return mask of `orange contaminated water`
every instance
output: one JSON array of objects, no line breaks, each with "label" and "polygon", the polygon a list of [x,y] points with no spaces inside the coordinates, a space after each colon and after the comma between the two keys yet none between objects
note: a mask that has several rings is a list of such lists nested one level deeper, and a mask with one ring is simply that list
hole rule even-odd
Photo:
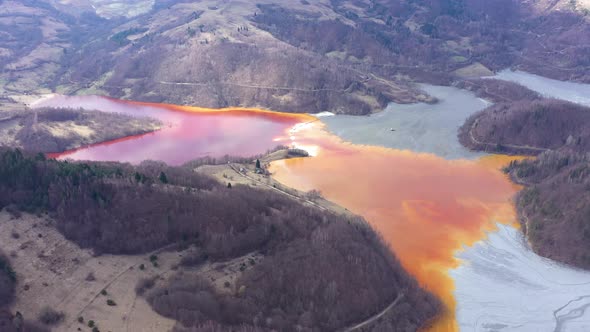
[{"label": "orange contaminated water", "polygon": [[499,169],[514,157],[490,156],[475,160],[447,160],[433,155],[376,147],[350,144],[327,132],[321,122],[311,116],[277,113],[261,110],[235,109],[215,110],[182,106],[121,101],[99,97],[68,97],[58,96],[38,106],[80,107],[155,117],[167,124],[163,129],[154,133],[104,143],[56,155],[62,158],[129,161],[136,162],[149,158],[163,160],[172,164],[178,164],[202,155],[216,155],[231,154],[250,155],[280,144],[306,149],[314,157],[276,161],[270,166],[274,177],[286,185],[305,191],[316,189],[326,198],[365,218],[390,246],[406,269],[426,288],[438,296],[445,304],[445,311],[428,327],[428,331],[457,331],[453,281],[448,274],[448,270],[457,267],[459,263],[454,257],[456,251],[485,237],[486,232],[494,229],[496,222],[515,224],[515,213],[511,199],[518,189]]},{"label": "orange contaminated water", "polygon": [[431,331],[457,331],[458,327],[454,316],[456,303],[453,296],[454,284],[447,272],[460,264],[453,255],[465,245],[470,245],[485,237],[485,232],[495,229],[496,222],[514,224],[515,213],[511,199],[518,189],[499,169],[515,157],[489,156],[476,161],[462,160],[451,161],[429,154],[418,154],[414,152],[348,144],[326,132],[321,123],[315,122],[291,132],[292,144],[309,148],[315,151],[315,157],[285,160],[274,162],[271,167],[274,178],[288,186],[304,191],[319,189],[324,197],[364,217],[389,245],[407,270],[418,279],[421,285],[435,294],[443,301],[446,311],[426,330]]}]

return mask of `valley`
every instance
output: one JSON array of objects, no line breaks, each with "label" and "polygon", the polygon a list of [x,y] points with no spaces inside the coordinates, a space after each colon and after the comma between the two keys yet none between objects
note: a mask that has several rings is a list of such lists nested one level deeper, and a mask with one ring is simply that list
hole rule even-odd
[{"label": "valley", "polygon": [[446,0],[203,0],[0,0],[0,331],[93,331],[254,332],[263,331],[584,331],[590,328],[590,247],[589,208],[590,4],[587,0],[524,1]]},{"label": "valley", "polygon": [[131,100],[219,108],[240,106],[304,113],[370,114],[385,108],[389,102],[407,103],[436,101],[416,86],[416,82],[448,85],[454,82],[486,75],[510,67],[558,79],[588,82],[585,52],[590,44],[585,3],[578,1],[573,6],[567,1],[558,1],[544,7],[541,3],[504,0],[492,4],[482,0],[465,5],[460,1],[425,0],[417,1],[364,0],[313,1],[309,2],[265,0],[255,2],[210,0],[196,2],[175,0],[119,2],[115,1],[19,1],[2,1],[0,12],[3,16],[0,63],[5,68],[0,74],[0,95],[6,105],[20,103],[29,96],[53,92],[70,95],[97,94]]},{"label": "valley", "polygon": [[[434,322],[432,330],[454,330],[458,328],[455,312],[457,303],[452,291],[454,283],[446,271],[459,265],[453,254],[464,245],[476,242],[498,222],[514,225],[515,215],[509,200],[518,190],[500,170],[511,158],[484,158],[464,150],[459,156],[446,154],[444,150],[434,150],[451,159],[470,157],[474,161],[447,161],[435,155],[383,148],[349,145],[326,131],[323,124],[310,116],[298,115],[282,115],[264,112],[258,114],[255,110],[248,115],[254,121],[260,121],[257,117],[286,118],[277,132],[262,130],[271,136],[264,139],[258,135],[257,141],[265,141],[310,151],[311,158],[269,161],[273,180],[261,178],[261,182],[251,180],[254,175],[246,175],[245,182],[240,179],[241,173],[235,169],[252,169],[245,165],[232,168],[221,166],[201,166],[197,168],[224,181],[258,187],[262,184],[271,182],[273,189],[287,185],[285,191],[304,198],[304,193],[316,190],[326,199],[346,208],[346,211],[322,200],[319,205],[341,212],[359,214],[365,218],[399,257],[404,267],[425,287],[443,299],[445,306],[444,314]],[[199,141],[207,137],[221,139],[214,132],[232,132],[242,128],[231,125],[218,126],[204,125],[207,130],[197,131],[195,126],[185,127],[188,120],[172,121],[179,113],[207,125],[207,118],[212,111],[220,120],[232,124],[232,111],[217,111],[162,105],[120,102],[92,97],[63,98],[58,96],[53,99],[46,99],[39,106],[51,106],[55,101],[65,106],[64,99],[73,108],[83,106],[123,113],[148,115],[169,122],[172,130],[187,134],[194,133]],[[424,87],[442,101],[436,106],[425,104],[417,106],[432,110],[428,121],[421,123],[426,132],[441,132],[437,139],[416,138],[419,142],[430,149],[443,139],[456,140],[454,132],[458,126],[469,114],[487,105],[472,94],[449,88]],[[138,147],[150,147],[143,138],[132,138],[127,141],[107,143],[108,152],[101,152],[92,147],[64,154],[59,158],[100,159],[107,155],[115,160],[129,158],[129,149],[139,154],[134,160],[149,159],[150,148],[143,150]],[[435,118],[453,110],[453,101],[464,107],[466,112],[444,125]],[[174,164],[180,161],[174,157],[159,152],[160,159]],[[389,134],[389,123],[378,122],[382,132]],[[353,127],[375,132],[375,127],[357,125]],[[392,113],[390,118],[404,118],[403,113]],[[320,117],[326,123],[339,117]],[[395,146],[395,136],[391,136],[388,145]],[[115,148],[126,145],[128,141],[135,148]],[[352,176],[360,182],[343,180]],[[450,188],[454,188],[452,196],[448,196]],[[179,140],[173,139],[174,144],[182,144]],[[249,130],[244,128],[244,132],[253,135]],[[363,164],[370,165],[370,172]],[[255,148],[262,151],[264,145]]]},{"label": "valley", "polygon": [[[518,249],[518,254],[536,262],[536,269],[552,269],[555,263],[536,257],[512,229],[518,229],[517,215],[512,206],[511,199],[519,189],[501,171],[502,167],[519,158],[501,157],[487,157],[465,150],[458,145],[452,150],[441,149],[439,143],[445,140],[457,140],[455,132],[463,121],[489,104],[479,99],[472,93],[450,88],[422,86],[440,101],[437,105],[391,105],[389,110],[369,117],[348,119],[344,116],[321,116],[317,122],[310,116],[298,116],[286,122],[277,135],[265,139],[281,145],[304,149],[311,152],[312,158],[298,158],[282,161],[269,159],[272,179],[258,178],[254,174],[243,177],[239,169],[255,171],[246,164],[232,168],[225,166],[201,166],[197,168],[222,180],[258,187],[271,184],[272,188],[279,188],[298,197],[304,197],[305,192],[316,190],[322,194],[320,205],[337,211],[358,214],[364,217],[399,257],[404,267],[425,287],[443,299],[446,309],[429,330],[446,331],[474,324],[472,311],[486,310],[488,318],[480,324],[504,324],[497,321],[489,307],[466,309],[464,300],[484,302],[485,295],[462,291],[474,279],[487,278],[498,287],[509,287],[509,279],[497,279],[493,270],[472,270],[491,258],[472,254],[474,249],[468,248],[461,254],[463,246],[486,247],[490,241],[501,241]],[[157,118],[159,113],[176,114],[174,106],[126,103],[94,98],[70,98],[70,107],[98,105],[121,112],[121,108],[129,108],[128,114],[149,114]],[[523,283],[539,284],[530,272],[512,267]],[[403,131],[419,126],[434,139],[417,135],[422,131],[408,131],[405,137],[390,131],[390,125]],[[211,111],[179,107],[187,116],[204,117]],[[576,272],[560,267],[560,278],[570,274],[577,280],[585,280],[585,274],[574,277]],[[523,316],[514,326],[537,328]],[[329,132],[336,132],[354,143],[365,144],[357,146],[345,142]],[[564,292],[564,289],[546,285],[543,292]],[[446,112],[454,112],[455,118],[437,119]],[[63,157],[88,158],[89,155],[67,154]],[[423,117],[415,119],[417,112],[432,112]],[[323,199],[335,202],[347,210],[339,209]],[[384,116],[391,118],[388,122],[372,119]],[[231,113],[221,111],[220,115],[227,116],[231,124]],[[233,130],[234,126],[221,126],[220,130]],[[576,284],[570,288],[574,293],[580,289]],[[459,104],[465,113],[456,113]],[[170,119],[169,115],[160,115],[160,119]],[[421,146],[412,145],[407,142],[419,142]],[[404,108],[410,108],[412,112],[404,113]],[[44,102],[51,106],[52,100],[48,99]],[[141,139],[131,139],[142,145]],[[498,315],[506,315],[505,311],[499,311]],[[249,116],[256,118],[256,111]],[[384,147],[371,147],[366,144]]]}]

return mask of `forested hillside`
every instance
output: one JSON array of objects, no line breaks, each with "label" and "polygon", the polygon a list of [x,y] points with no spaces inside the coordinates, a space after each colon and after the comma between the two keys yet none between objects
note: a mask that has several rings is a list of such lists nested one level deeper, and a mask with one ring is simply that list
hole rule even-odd
[{"label": "forested hillside", "polygon": [[136,1],[116,7],[113,0],[107,3],[91,1],[72,1],[69,6],[59,5],[57,1],[4,1],[0,6],[9,16],[0,27],[7,37],[0,40],[0,63],[5,65],[0,86],[5,103],[26,99],[27,95],[50,92],[103,94],[120,98],[215,107],[237,106],[260,107],[289,112],[310,112],[331,111],[336,113],[365,114],[382,109],[390,102],[434,101],[414,86],[413,82],[448,84],[469,77],[488,75],[494,70],[513,67],[554,78],[588,82],[590,31],[586,8],[575,1],[545,4],[515,0],[488,1],[484,0],[388,0],[284,1],[262,0],[255,2],[224,1],[196,2],[177,0],[159,1],[152,5],[147,1]]},{"label": "forested hillside", "polygon": [[516,202],[522,225],[536,252],[543,256],[581,268],[590,269],[590,196],[589,192],[590,184],[590,166],[587,154],[582,154],[563,151],[551,151],[541,154],[537,159],[525,160],[513,163],[507,170],[516,181],[527,186],[516,198]]},{"label": "forested hillside", "polygon": [[537,155],[547,150],[557,150],[563,148],[571,151],[584,152],[590,151],[590,108],[564,101],[548,99],[525,99],[515,102],[498,103],[470,117],[460,129],[459,138],[464,145],[472,149],[487,151],[494,153],[530,155]]},{"label": "forested hillside", "polygon": [[414,330],[429,321],[439,310],[438,301],[419,287],[380,239],[362,219],[344,216],[306,206],[279,193],[240,185],[226,186],[189,169],[168,167],[160,163],[148,162],[138,166],[115,163],[71,163],[45,159],[43,155],[28,155],[16,150],[3,150],[0,156],[0,205],[13,209],[40,213],[47,212],[55,221],[55,227],[70,240],[97,253],[126,254],[146,253],[171,244],[179,251],[191,247],[198,249],[198,256],[185,260],[190,266],[205,261],[225,261],[254,252],[263,255],[264,259],[245,272],[237,282],[244,290],[232,295],[222,294],[212,288],[209,280],[200,280],[198,274],[182,271],[167,284],[159,285],[144,294],[156,312],[179,321],[179,327],[196,327],[209,319],[223,326],[249,325],[260,330],[272,329],[289,330],[299,326],[309,330],[336,330],[361,321],[379,312],[397,299],[399,304],[378,323],[395,330]]},{"label": "forested hillside", "polygon": [[37,108],[33,110],[25,109],[5,113],[5,117],[0,120],[0,145],[20,148],[28,151],[48,153],[62,152],[93,144],[130,136],[140,135],[160,129],[163,124],[158,120],[145,117],[133,117],[121,114],[102,112],[94,110],[55,108]]}]

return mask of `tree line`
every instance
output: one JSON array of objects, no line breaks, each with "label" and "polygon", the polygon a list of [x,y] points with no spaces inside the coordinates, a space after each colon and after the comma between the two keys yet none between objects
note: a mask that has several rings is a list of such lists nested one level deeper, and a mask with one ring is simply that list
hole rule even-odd
[{"label": "tree line", "polygon": [[56,227],[69,239],[98,253],[125,254],[141,254],[173,243],[179,250],[193,245],[200,250],[200,260],[221,261],[257,252],[266,257],[251,269],[246,270],[238,281],[244,292],[230,296],[217,293],[207,281],[199,281],[198,276],[179,273],[170,283],[157,286],[144,294],[156,312],[179,321],[179,327],[197,328],[209,321],[224,327],[243,326],[259,329],[292,330],[297,326],[309,331],[339,329],[372,316],[384,308],[403,292],[404,300],[382,323],[397,330],[415,330],[439,312],[439,303],[434,297],[420,288],[416,281],[405,272],[399,262],[382,241],[362,219],[351,218],[309,207],[273,191],[236,185],[229,189],[211,178],[196,173],[189,168],[172,167],[156,162],[145,162],[137,166],[117,163],[77,163],[48,160],[41,155],[28,154],[17,150],[4,149],[0,154],[0,204],[34,212],[48,212],[56,221]]}]

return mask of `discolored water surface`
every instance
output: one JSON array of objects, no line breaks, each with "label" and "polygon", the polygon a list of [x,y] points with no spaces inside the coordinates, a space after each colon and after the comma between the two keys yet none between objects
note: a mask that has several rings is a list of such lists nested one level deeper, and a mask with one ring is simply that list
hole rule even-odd
[{"label": "discolored water surface", "polygon": [[162,120],[165,125],[163,129],[152,133],[97,144],[87,147],[52,155],[60,159],[69,158],[77,160],[102,160],[138,163],[147,159],[164,161],[172,165],[178,165],[193,159],[206,156],[221,156],[225,155],[250,156],[263,153],[277,145],[275,140],[287,134],[288,129],[297,123],[312,118],[304,115],[294,115],[260,111],[248,111],[239,109],[213,110],[183,106],[129,102],[94,96],[85,96],[73,97],[58,96],[36,104],[37,107],[46,106],[80,108],[121,113],[133,116],[149,116]]}]

